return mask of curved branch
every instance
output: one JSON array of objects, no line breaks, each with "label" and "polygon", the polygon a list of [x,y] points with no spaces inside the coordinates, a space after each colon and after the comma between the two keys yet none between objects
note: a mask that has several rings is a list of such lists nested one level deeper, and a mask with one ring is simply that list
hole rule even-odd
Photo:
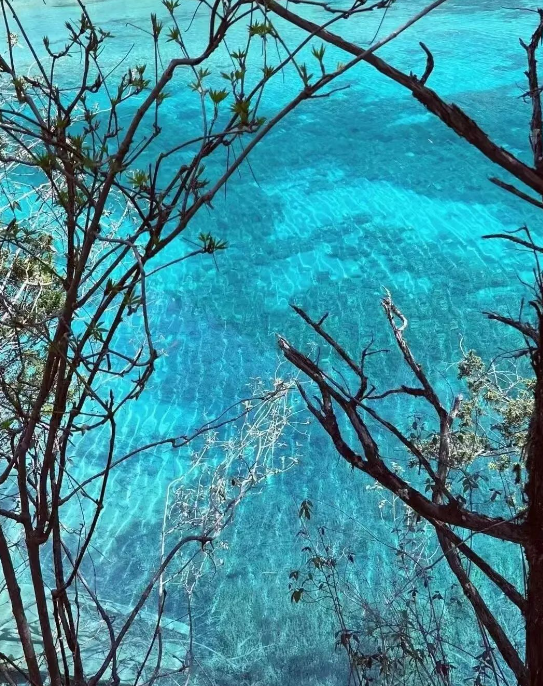
[{"label": "curved branch", "polygon": [[[320,423],[331,437],[338,452],[351,466],[367,474],[427,520],[436,520],[505,541],[524,543],[526,539],[525,525],[501,518],[493,518],[464,508],[457,501],[443,505],[431,501],[397,474],[389,469],[381,457],[378,448],[368,428],[356,410],[357,402],[346,400],[326,381],[324,374],[316,364],[294,348],[286,340],[279,338],[279,346],[286,359],[318,385],[322,398],[322,411],[311,410]],[[338,404],[346,415],[357,434],[362,447],[364,456],[356,453],[342,438],[332,405],[332,400]]]},{"label": "curved branch", "polygon": [[509,172],[518,179],[543,196],[543,180],[537,171],[491,140],[482,128],[457,105],[447,103],[436,93],[415,77],[404,73],[373,53],[380,45],[372,46],[371,50],[366,50],[334,33],[321,28],[316,24],[283,7],[275,0],[258,0],[270,10],[292,24],[353,55],[357,56],[387,77],[409,90],[416,99],[458,135],[466,140],[490,160]]}]

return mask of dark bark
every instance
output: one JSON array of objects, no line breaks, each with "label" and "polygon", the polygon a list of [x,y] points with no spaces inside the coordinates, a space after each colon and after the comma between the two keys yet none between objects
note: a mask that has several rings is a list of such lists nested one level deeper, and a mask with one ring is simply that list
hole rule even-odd
[{"label": "dark bark", "polygon": [[526,96],[531,100],[532,106],[532,117],[530,127],[530,142],[532,149],[535,167],[540,174],[543,174],[543,153],[542,120],[541,89],[539,82],[536,55],[537,50],[541,42],[543,35],[543,10],[538,10],[540,18],[540,22],[528,45],[521,42],[527,53],[528,67],[527,75],[529,86],[529,90]]},{"label": "dark bark", "polygon": [[[500,518],[489,517],[481,513],[465,509],[458,501],[452,501],[445,504],[434,503],[387,467],[380,455],[376,444],[366,424],[356,410],[357,405],[352,400],[347,400],[328,383],[319,367],[307,357],[295,349],[285,339],[279,339],[279,345],[286,359],[315,382],[323,395],[324,411],[320,411],[305,398],[309,408],[331,437],[338,452],[353,467],[367,474],[429,521],[436,520],[476,532],[484,533],[494,538],[517,543],[522,543],[526,541],[524,525]],[[356,453],[343,439],[332,409],[332,399],[337,402],[348,418],[356,432],[363,448],[363,455]]]},{"label": "dark bark", "polygon": [[7,542],[2,527],[0,527],[0,560],[9,597],[12,609],[13,616],[15,620],[28,671],[28,675],[30,682],[33,686],[42,686],[42,680],[33,642],[31,635],[22,600],[20,591]]},{"label": "dark bark", "polygon": [[62,682],[60,672],[58,658],[52,630],[49,609],[47,604],[46,589],[41,566],[39,546],[34,539],[34,533],[31,531],[26,533],[26,548],[28,557],[28,561],[35,598],[37,611],[43,642],[48,674],[51,686],[61,686]]},{"label": "dark bark", "polygon": [[[543,347],[539,345],[533,356],[533,365],[536,377],[535,400],[534,410],[529,432],[526,466],[528,476],[525,490],[527,501],[527,528],[529,540],[525,547],[528,566],[526,629],[526,662],[530,686],[540,686],[543,682]],[[543,320],[540,316],[539,325],[539,340],[543,331]]]},{"label": "dark bark", "polygon": [[[448,563],[474,610],[480,623],[492,638],[519,683],[531,686],[543,686],[543,317],[542,275],[537,261],[536,280],[538,292],[533,303],[539,322],[539,326],[493,313],[487,313],[488,317],[512,327],[523,335],[526,343],[524,352],[531,354],[536,379],[535,402],[526,454],[525,521],[519,524],[501,522],[496,530],[480,526],[472,519],[484,516],[473,512],[466,517],[444,491],[445,476],[443,468],[438,470],[438,478],[421,462],[434,484],[432,502],[402,482],[388,470],[358,409],[361,397],[345,395],[345,390],[310,360],[281,339],[280,345],[286,358],[317,384],[321,396],[315,403],[301,390],[309,408],[333,440],[336,450],[354,467],[369,475],[433,524]],[[369,51],[296,14],[275,0],[262,0],[267,8],[290,23],[364,61],[382,74],[409,90],[413,96],[450,128],[489,159],[537,193],[537,199],[498,178],[491,181],[533,206],[543,209],[543,117],[536,54],[543,41],[543,10],[538,10],[539,22],[529,44],[521,43],[526,51],[528,88],[525,98],[531,103],[530,142],[533,155],[533,167],[526,164],[489,138],[479,125],[457,106],[446,102],[425,84],[433,68],[433,59],[426,47],[427,65],[422,78],[402,72]],[[525,599],[467,546],[451,529],[451,524],[521,544],[527,560],[527,586]],[[526,659],[523,663],[505,633],[472,583],[462,563],[463,556],[471,560],[523,611],[526,622]],[[424,395],[435,408],[441,421],[441,437],[444,438],[443,409],[426,383],[403,341],[401,335],[394,331],[405,360],[421,384],[421,389],[400,388],[387,391],[380,396],[397,393]],[[363,449],[359,455],[342,439],[332,402],[339,406],[355,430]],[[363,392],[369,383],[362,371],[333,339],[303,313],[298,312],[332,346],[355,372],[361,374]],[[504,238],[530,250],[536,258],[543,249],[532,241],[526,228],[529,241],[512,235],[486,236]],[[363,408],[388,429],[418,458],[410,443],[399,431],[370,410]]]},{"label": "dark bark", "polygon": [[[487,631],[498,648],[504,660],[514,674],[518,684],[524,686],[528,685],[526,667],[498,621],[485,602],[462,565],[460,556],[456,549],[448,539],[438,532],[437,534],[440,545],[445,555],[450,568],[456,577],[466,598],[470,603],[478,619]],[[531,682],[531,686],[543,683],[539,682]]]},{"label": "dark bark", "polygon": [[[331,438],[338,453],[355,468],[363,472],[401,500],[434,527],[446,561],[474,612],[484,640],[491,638],[504,661],[514,674],[518,684],[525,686],[543,683],[540,679],[543,673],[534,667],[535,680],[528,681],[528,661],[525,662],[465,568],[464,560],[471,562],[518,607],[528,623],[530,614],[541,615],[540,604],[531,609],[519,592],[491,565],[470,548],[469,538],[465,540],[454,531],[454,527],[517,543],[527,548],[531,543],[531,532],[524,523],[499,519],[492,520],[481,513],[468,508],[446,488],[453,457],[451,451],[451,431],[461,404],[461,398],[457,396],[448,411],[423,369],[414,356],[404,336],[407,321],[388,295],[383,301],[383,306],[399,350],[405,363],[420,384],[418,396],[434,410],[439,429],[439,445],[436,451],[434,469],[420,454],[420,450],[393,425],[380,417],[375,409],[368,407],[370,396],[354,397],[347,388],[336,383],[333,378],[316,363],[280,338],[279,345],[285,357],[317,385],[320,397],[313,401],[303,387],[299,386],[307,406]],[[416,458],[431,483],[431,499],[390,469],[381,453],[370,424],[366,423],[364,411],[390,431]],[[356,367],[357,375],[368,385],[362,366],[357,367],[352,358],[322,327],[299,308],[294,308],[320,336],[336,350],[351,368]],[[343,414],[353,428],[362,449],[359,455],[343,436],[337,414]],[[543,627],[540,623],[533,632],[535,642],[534,653],[540,661],[543,654]],[[543,512],[543,486],[538,513]],[[543,590],[543,573],[536,577]],[[410,386],[403,395],[412,396]],[[543,595],[535,600],[543,602]]]},{"label": "dark bark", "polygon": [[302,17],[284,7],[274,0],[261,0],[262,4],[279,16],[317,37],[353,55],[358,56],[381,73],[409,90],[415,98],[449,127],[481,152],[490,160],[509,172],[518,179],[541,195],[543,194],[543,180],[537,170],[527,165],[505,149],[492,141],[476,122],[467,115],[461,108],[454,104],[446,103],[438,94],[412,75],[404,73],[376,55]]}]

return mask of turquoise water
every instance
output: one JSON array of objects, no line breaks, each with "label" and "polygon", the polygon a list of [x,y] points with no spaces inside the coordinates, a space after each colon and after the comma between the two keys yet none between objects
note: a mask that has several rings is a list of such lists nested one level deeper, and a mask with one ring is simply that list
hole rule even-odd
[{"label": "turquoise water", "polygon": [[[311,338],[288,305],[301,304],[316,316],[330,311],[329,323],[347,347],[357,351],[373,335],[379,348],[390,344],[379,305],[383,287],[390,289],[410,321],[410,341],[444,393],[450,393],[445,375],[459,356],[460,341],[491,355],[511,345],[503,330],[480,316],[483,309],[514,311],[532,268],[526,256],[498,242],[483,242],[480,236],[537,223],[530,210],[486,181],[493,167],[429,115],[403,91],[363,65],[346,78],[349,88],[327,99],[305,105],[283,122],[261,145],[221,197],[188,228],[188,239],[206,230],[228,241],[229,247],[217,260],[199,258],[159,273],[151,284],[152,320],[164,354],[144,396],[127,411],[121,430],[118,454],[157,437],[187,432],[247,393],[247,386],[254,377],[272,378],[278,363],[276,334],[304,346]],[[227,537],[231,548],[197,595],[196,636],[199,656],[212,683],[305,685],[345,683],[346,665],[334,650],[333,627],[320,607],[290,604],[287,573],[299,564],[297,505],[309,497],[356,546],[361,586],[377,597],[392,571],[386,550],[351,523],[347,516],[384,536],[390,527],[376,509],[377,497],[335,457],[320,429],[310,424],[301,446],[301,464],[245,503]],[[430,85],[465,108],[492,136],[516,154],[527,157],[529,109],[522,100],[524,56],[517,39],[531,34],[531,13],[503,8],[497,0],[451,1],[383,52],[399,67],[422,70],[424,61],[417,42],[422,39],[435,53],[436,69]],[[188,469],[189,453],[163,450],[127,462],[110,480],[110,504],[102,516],[100,535],[103,545],[94,554],[98,592],[107,599],[128,605],[140,590],[159,553],[159,533],[167,484]],[[133,44],[133,63],[149,57],[148,45],[132,24],[141,26],[151,10],[161,13],[159,2],[104,0],[87,6],[117,36],[106,56],[113,63]],[[33,32],[57,35],[73,8],[73,2],[25,2],[19,4]],[[187,135],[198,112],[198,102],[185,90],[182,77],[164,108],[173,137]],[[375,360],[374,376],[383,386],[403,380],[403,371],[392,355]],[[382,31],[391,30],[423,3],[399,1],[387,16]],[[102,458],[100,435],[80,449],[79,458],[89,470]],[[377,16],[348,28],[348,35],[363,44],[375,33]],[[269,92],[269,109],[295,89],[290,76]],[[173,591],[167,611],[169,618],[182,611],[182,601]],[[178,244],[164,258],[165,262],[184,252],[187,244]],[[220,53],[211,62],[217,72],[228,64]],[[402,421],[413,408],[392,407]],[[532,7],[530,0],[517,0],[516,6]]]}]

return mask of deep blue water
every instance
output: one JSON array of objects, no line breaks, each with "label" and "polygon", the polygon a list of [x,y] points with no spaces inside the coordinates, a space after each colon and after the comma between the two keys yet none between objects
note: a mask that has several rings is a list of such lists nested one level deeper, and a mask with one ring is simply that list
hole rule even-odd
[{"label": "deep blue water", "polygon": [[[486,181],[493,168],[399,88],[362,64],[343,81],[350,86],[333,97],[304,105],[281,124],[257,150],[223,195],[188,228],[188,239],[205,230],[227,240],[230,247],[216,260],[199,258],[159,273],[152,285],[152,320],[166,354],[142,399],[128,410],[121,429],[119,453],[156,437],[186,432],[245,394],[253,377],[272,378],[278,363],[276,334],[303,345],[311,338],[288,304],[300,304],[317,316],[328,310],[330,327],[339,333],[344,345],[356,351],[373,335],[379,348],[390,343],[378,301],[387,287],[410,320],[409,336],[415,350],[445,394],[456,376],[449,369],[460,356],[460,341],[489,355],[511,345],[502,328],[486,321],[480,312],[487,309],[515,310],[523,288],[518,277],[529,279],[532,266],[524,255],[498,242],[484,242],[480,236],[536,223],[530,210]],[[346,665],[333,649],[333,629],[319,608],[290,604],[287,573],[299,562],[297,507],[307,496],[328,515],[337,527],[349,532],[348,513],[366,527],[385,534],[389,527],[376,509],[377,497],[335,457],[319,427],[309,425],[301,447],[301,464],[245,503],[227,537],[231,546],[217,572],[204,584],[198,597],[200,658],[216,682],[291,686],[344,683]],[[424,68],[418,41],[423,39],[436,55],[436,69],[430,85],[465,108],[498,141],[517,154],[527,156],[529,109],[520,97],[524,87],[524,55],[517,38],[530,36],[531,14],[503,8],[498,0],[451,1],[383,51],[394,63],[406,69]],[[98,589],[106,598],[128,605],[157,561],[161,520],[167,483],[187,470],[188,453],[162,450],[129,462],[110,479],[110,503],[101,520]],[[134,27],[160,6],[150,0],[88,2],[89,9],[117,35],[106,56],[112,63],[133,44],[132,62],[148,58],[150,47]],[[386,550],[353,525],[362,585],[378,597],[391,569]],[[199,107],[180,76],[165,107],[169,135],[180,138],[190,132]],[[74,11],[71,0],[44,3],[19,1],[34,31],[58,35],[62,21]],[[374,376],[384,386],[404,377],[396,357],[384,356],[375,361]],[[423,3],[399,1],[389,13],[382,30],[391,30]],[[374,34],[377,18],[369,17],[346,31],[363,44]],[[90,469],[102,458],[100,437],[81,448],[80,459]],[[268,93],[270,108],[294,90],[289,76]],[[400,421],[408,419],[411,408],[391,407]],[[181,242],[163,258],[166,262],[187,249]],[[220,53],[211,62],[218,72],[228,63]],[[169,616],[180,610],[173,590]],[[517,0],[516,6],[532,7],[530,0]]]}]

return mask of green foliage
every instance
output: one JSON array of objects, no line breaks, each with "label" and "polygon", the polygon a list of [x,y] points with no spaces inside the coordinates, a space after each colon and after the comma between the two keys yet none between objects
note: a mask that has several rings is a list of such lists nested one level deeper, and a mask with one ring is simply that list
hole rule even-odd
[{"label": "green foliage", "polygon": [[37,153],[35,156],[35,160],[36,164],[40,169],[49,174],[55,169],[57,165],[57,161],[55,157],[52,153],[48,152],[44,152],[42,153]]},{"label": "green foliage", "polygon": [[482,359],[476,354],[474,350],[469,350],[458,364],[458,377],[461,379],[466,379],[470,392],[476,390],[476,384],[483,379],[486,371],[485,365]]},{"label": "green foliage", "polygon": [[[534,401],[533,394],[534,380],[519,373],[517,366],[511,364],[509,369],[500,369],[494,364],[488,365],[473,351],[466,352],[458,365],[458,377],[464,383],[467,392],[460,402],[450,435],[452,468],[459,471],[461,490],[465,495],[479,488],[482,481],[488,481],[493,470],[517,476],[523,469],[523,455],[526,444],[528,428]],[[436,459],[439,451],[440,439],[438,432],[425,429],[424,422],[415,420],[410,438],[415,441],[426,457],[431,460]],[[504,494],[500,492],[493,492],[493,501]],[[491,470],[487,473],[475,471],[477,469]],[[514,501],[507,495],[506,499],[510,505]]]},{"label": "green foliage", "polygon": [[304,592],[304,588],[297,588],[292,591],[291,596],[291,602],[298,603],[302,598]]},{"label": "green foliage", "polygon": [[107,328],[105,325],[98,323],[99,324],[90,325],[89,327],[90,337],[100,342],[103,342],[107,333]]},{"label": "green foliage", "polygon": [[152,13],[151,16],[151,23],[153,36],[155,40],[157,40],[163,28],[163,23],[157,18],[156,14]]},{"label": "green foliage", "polygon": [[12,81],[14,87],[16,99],[21,103],[26,103],[25,93],[26,85],[23,79],[19,77],[14,77]]},{"label": "green foliage", "polygon": [[307,66],[303,64],[299,66],[300,75],[304,84],[306,87],[310,85],[310,81],[313,77],[313,74],[308,73]]},{"label": "green foliage", "polygon": [[326,51],[324,44],[320,44],[322,45],[318,48],[314,46],[313,45],[312,52],[313,56],[321,63],[323,59]]},{"label": "green foliage", "polygon": [[149,174],[142,170],[133,170],[130,174],[130,182],[133,187],[139,190],[147,190],[149,186]]},{"label": "green foliage", "polygon": [[262,38],[269,36],[274,37],[276,34],[271,23],[267,19],[263,22],[254,21],[249,27],[249,36],[258,36]]},{"label": "green foliage", "polygon": [[240,49],[230,52],[230,56],[236,67],[230,72],[221,72],[221,77],[226,80],[231,84],[234,94],[238,91],[243,91],[243,84],[246,73],[246,63],[247,51]]},{"label": "green foliage", "polygon": [[168,30],[168,41],[166,42],[177,42],[181,39],[181,35],[180,31],[178,27],[170,27]]},{"label": "green foliage", "polygon": [[[2,360],[0,375],[3,390],[0,394],[0,421],[2,430],[10,432],[21,416],[21,412],[30,407],[35,400],[41,381],[47,344],[49,327],[56,321],[62,306],[64,290],[55,269],[55,257],[53,236],[47,231],[28,226],[25,222],[19,223],[15,218],[0,228],[0,285],[3,302],[8,302],[9,306],[4,306],[0,324],[0,353]],[[46,402],[41,418],[46,418],[49,410]]]},{"label": "green foliage", "polygon": [[[301,550],[304,561],[302,567],[289,572],[289,590],[291,603],[320,604],[329,610],[339,626],[333,636],[336,650],[342,650],[347,654],[354,683],[364,685],[383,683],[405,686],[419,686],[421,674],[433,673],[436,677],[434,683],[442,685],[449,684],[448,677],[456,667],[438,644],[438,640],[450,640],[451,636],[446,624],[446,610],[461,604],[457,596],[447,591],[434,590],[431,575],[424,567],[426,560],[421,554],[424,548],[417,545],[417,537],[424,533],[424,524],[411,516],[406,508],[403,523],[392,522],[400,540],[397,550],[398,564],[398,588],[390,588],[390,593],[377,607],[364,597],[380,587],[377,580],[373,591],[365,587],[367,560],[363,556],[357,566],[355,553],[334,540],[338,530],[312,522],[300,513],[301,528],[297,535],[305,541]],[[354,526],[349,532],[349,539],[357,540],[359,533]]]},{"label": "green foliage", "polygon": [[[124,82],[129,87],[133,88],[138,93],[149,87],[149,80],[144,77],[144,74],[146,70],[146,64],[141,65],[137,65],[129,70],[121,86],[124,86]],[[120,98],[116,99],[120,102]]]},{"label": "green foliage", "polygon": [[157,101],[156,99],[157,105],[158,105],[162,104],[167,98],[171,97],[171,94],[165,91],[161,91],[157,96]]},{"label": "green foliage", "polygon": [[127,307],[127,315],[130,316],[135,312],[142,306],[143,302],[141,295],[133,293],[128,293],[123,297],[123,302]]},{"label": "green foliage", "polygon": [[212,254],[218,251],[227,249],[227,242],[219,239],[214,238],[210,233],[201,233],[198,238],[199,243],[201,244],[204,253]]},{"label": "green foliage", "polygon": [[324,76],[326,72],[324,64],[324,57],[326,50],[324,44],[321,44],[321,46],[317,48],[318,47],[313,46],[312,51],[313,56],[317,59],[321,70],[321,74]]},{"label": "green foliage", "polygon": [[299,517],[307,520],[311,520],[311,513],[313,505],[311,501],[306,499],[301,503],[299,511]]},{"label": "green foliage", "polygon": [[208,92],[209,95],[214,104],[217,105],[228,97],[228,93],[225,89],[217,90],[210,89]]},{"label": "green foliage", "polygon": [[239,62],[239,63],[243,63],[247,55],[247,51],[241,50],[243,49],[239,49],[236,51],[232,51],[230,54],[231,58]]},{"label": "green foliage", "polygon": [[249,117],[251,113],[250,106],[250,100],[242,98],[237,100],[231,105],[231,109],[239,118],[241,124],[246,126],[249,122]]},{"label": "green foliage", "polygon": [[162,0],[163,4],[170,14],[173,14],[174,11],[180,7],[180,0]]},{"label": "green foliage", "polygon": [[204,93],[203,83],[206,78],[211,75],[211,71],[206,68],[199,68],[196,73],[196,80],[189,85],[190,89],[196,92]]}]

